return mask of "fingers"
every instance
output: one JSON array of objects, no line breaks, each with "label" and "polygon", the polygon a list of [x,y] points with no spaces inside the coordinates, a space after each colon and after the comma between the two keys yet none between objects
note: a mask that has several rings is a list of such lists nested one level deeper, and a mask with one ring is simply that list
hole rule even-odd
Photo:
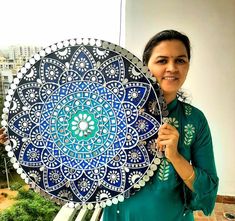
[{"label": "fingers", "polygon": [[163,145],[159,143],[157,143],[156,146],[156,150],[159,152],[164,152],[166,149],[166,145]]},{"label": "fingers", "polygon": [[167,129],[161,128],[158,133],[158,136],[163,135],[169,135],[173,133],[174,131],[169,130]]},{"label": "fingers", "polygon": [[171,139],[169,139],[168,140],[167,135],[165,135],[166,137],[166,139],[164,139],[161,137],[159,137],[155,140],[156,144],[156,149],[159,151],[165,151],[166,147],[170,145],[171,145]]},{"label": "fingers", "polygon": [[173,126],[167,123],[165,123],[160,127],[159,132],[162,133],[169,133],[174,132],[172,131],[178,132],[176,128]]},{"label": "fingers", "polygon": [[179,133],[178,132],[176,128],[167,123],[164,123],[160,128],[158,134],[158,138],[156,140],[156,147],[158,151],[165,151],[166,148],[170,148],[174,147],[176,148],[178,144]]},{"label": "fingers", "polygon": [[4,133],[5,129],[6,128],[0,128],[0,144],[4,144],[8,139],[6,134]]},{"label": "fingers", "polygon": [[7,135],[6,134],[2,134],[1,136],[0,134],[0,140],[7,139]]},{"label": "fingers", "polygon": [[175,135],[170,134],[158,134],[158,138],[157,138],[159,142],[163,140],[167,140],[172,139],[170,138]]},{"label": "fingers", "polygon": [[179,137],[179,133],[175,127],[172,127],[171,124],[169,128],[169,125],[163,125],[159,130],[158,134],[158,138],[162,139],[160,140],[169,139],[175,137]]},{"label": "fingers", "polygon": [[168,123],[164,123],[161,127],[162,128],[173,130],[175,129],[175,127]]},{"label": "fingers", "polygon": [[170,139],[166,139],[162,140],[158,138],[157,141],[157,145],[159,149],[163,149],[166,148],[167,145],[168,147],[172,145],[173,143],[174,145],[174,140]]},{"label": "fingers", "polygon": [[4,144],[8,139],[9,138],[2,138],[4,139],[0,139],[0,144]]}]

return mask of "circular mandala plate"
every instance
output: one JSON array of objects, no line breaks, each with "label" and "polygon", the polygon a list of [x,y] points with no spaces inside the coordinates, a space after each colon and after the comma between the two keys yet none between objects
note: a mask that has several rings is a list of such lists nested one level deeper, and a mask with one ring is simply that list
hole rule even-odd
[{"label": "circular mandala plate", "polygon": [[11,161],[23,179],[43,192],[48,194],[58,202],[67,202],[83,204],[91,208],[96,204],[102,207],[121,201],[137,188],[145,185],[160,161],[151,149],[162,121],[162,112],[164,105],[164,101],[157,84],[139,59],[125,49],[111,43],[94,39],[73,39],[49,46],[35,55],[22,67],[10,88],[6,97],[2,126],[6,127],[10,142],[6,147]]}]

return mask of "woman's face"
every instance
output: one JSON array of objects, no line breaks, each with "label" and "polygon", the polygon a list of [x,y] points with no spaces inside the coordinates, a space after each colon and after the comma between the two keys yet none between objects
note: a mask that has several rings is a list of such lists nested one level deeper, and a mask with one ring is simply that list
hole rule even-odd
[{"label": "woman's face", "polygon": [[189,61],[186,49],[184,45],[181,41],[177,40],[166,40],[159,43],[158,45],[154,47],[150,58],[148,63],[148,67],[150,71],[157,79],[159,83],[162,90],[163,90],[166,101],[168,103],[175,99],[177,91],[181,88],[186,78],[189,68]]}]

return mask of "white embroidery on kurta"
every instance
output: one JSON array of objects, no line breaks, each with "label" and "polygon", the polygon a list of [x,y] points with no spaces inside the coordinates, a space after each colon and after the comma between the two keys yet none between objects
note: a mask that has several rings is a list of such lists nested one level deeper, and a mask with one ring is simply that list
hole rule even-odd
[{"label": "white embroidery on kurta", "polygon": [[168,119],[170,118],[167,117],[165,117],[162,119],[163,123],[168,123]]},{"label": "white embroidery on kurta", "polygon": [[186,146],[190,146],[192,142],[194,134],[195,134],[195,126],[194,128],[193,124],[188,124],[184,126],[185,137],[184,138],[184,143]]},{"label": "white embroidery on kurta", "polygon": [[189,116],[190,114],[191,116],[192,111],[192,107],[188,105],[185,105],[185,114]]},{"label": "white embroidery on kurta", "polygon": [[168,117],[168,123],[176,128],[180,127],[179,126],[179,121],[174,117]]},{"label": "white embroidery on kurta", "polygon": [[160,166],[159,167],[158,177],[161,181],[165,181],[168,180],[170,168],[169,162],[165,159],[164,158],[161,162]]}]

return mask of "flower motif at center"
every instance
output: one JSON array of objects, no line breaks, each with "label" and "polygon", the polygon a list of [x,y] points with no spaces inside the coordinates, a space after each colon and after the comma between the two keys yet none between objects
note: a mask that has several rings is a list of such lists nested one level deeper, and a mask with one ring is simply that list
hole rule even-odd
[{"label": "flower motif at center", "polygon": [[74,137],[75,137],[79,140],[88,140],[93,137],[94,137],[97,131],[99,130],[98,125],[98,121],[93,114],[88,112],[89,111],[82,111],[80,110],[76,113],[75,113],[69,121],[69,129]]}]

